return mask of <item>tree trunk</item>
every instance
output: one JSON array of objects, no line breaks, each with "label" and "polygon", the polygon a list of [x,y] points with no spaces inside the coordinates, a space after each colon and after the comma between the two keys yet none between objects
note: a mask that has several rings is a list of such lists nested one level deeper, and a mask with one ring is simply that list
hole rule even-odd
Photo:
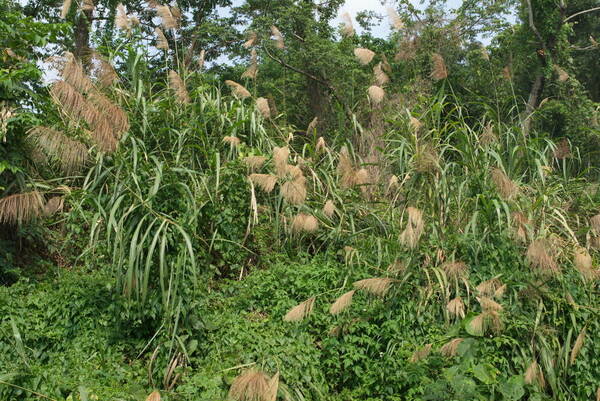
[{"label": "tree trunk", "polygon": [[74,33],[75,37],[75,46],[74,53],[75,57],[83,61],[84,65],[88,63],[86,61],[89,55],[89,42],[90,26],[91,26],[93,10],[82,10],[81,14],[78,19],[76,24]]}]

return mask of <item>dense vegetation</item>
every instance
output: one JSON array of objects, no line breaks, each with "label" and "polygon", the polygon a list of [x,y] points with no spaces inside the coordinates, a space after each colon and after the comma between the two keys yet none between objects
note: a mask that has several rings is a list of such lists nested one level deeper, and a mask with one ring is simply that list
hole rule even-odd
[{"label": "dense vegetation", "polygon": [[[456,10],[439,0],[418,5],[406,0],[391,2],[386,15],[345,13],[342,0],[181,1],[177,3],[92,1],[0,0],[0,365],[0,400],[235,400],[239,401],[310,400],[600,400],[600,301],[598,297],[600,245],[600,78],[598,74],[600,3],[596,0],[465,1]],[[386,38],[372,34],[378,26],[392,27]]]}]

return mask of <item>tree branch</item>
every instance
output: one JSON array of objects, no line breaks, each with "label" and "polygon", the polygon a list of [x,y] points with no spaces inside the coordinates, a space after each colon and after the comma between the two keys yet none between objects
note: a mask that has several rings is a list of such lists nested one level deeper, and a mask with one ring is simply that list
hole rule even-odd
[{"label": "tree branch", "polygon": [[581,11],[574,14],[573,14],[565,19],[564,20],[565,23],[575,17],[586,13],[595,11],[600,10],[600,7],[596,7],[594,8],[593,8]]}]

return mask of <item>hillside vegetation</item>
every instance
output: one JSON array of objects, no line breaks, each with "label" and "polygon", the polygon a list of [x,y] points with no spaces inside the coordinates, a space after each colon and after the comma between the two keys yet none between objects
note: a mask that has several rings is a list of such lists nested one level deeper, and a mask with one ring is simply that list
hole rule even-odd
[{"label": "hillside vegetation", "polygon": [[[386,15],[344,13],[343,1],[225,1],[160,3],[66,2],[61,6],[42,0],[21,4],[0,0],[0,35],[3,45],[0,77],[0,400],[292,401],[401,400],[600,400],[600,301],[598,297],[600,245],[600,88],[597,70],[600,4],[591,0],[557,2],[544,0],[463,2],[457,10],[438,0],[415,7],[410,1],[390,2]],[[371,34],[377,26],[391,27],[385,39]]]}]

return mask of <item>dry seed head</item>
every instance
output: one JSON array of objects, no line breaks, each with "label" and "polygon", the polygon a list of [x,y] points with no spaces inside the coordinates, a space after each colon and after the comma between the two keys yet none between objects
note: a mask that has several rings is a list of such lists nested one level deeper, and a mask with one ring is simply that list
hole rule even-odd
[{"label": "dry seed head", "polygon": [[491,174],[492,178],[499,192],[501,197],[506,200],[510,199],[518,193],[518,187],[502,170],[498,168],[493,168]]},{"label": "dry seed head", "polygon": [[485,318],[486,320],[486,315],[485,313],[481,313],[473,318],[468,324],[471,331],[477,335],[481,335],[480,336],[484,334],[486,329],[486,325]]},{"label": "dry seed head", "polygon": [[330,218],[333,216],[336,211],[335,205],[334,204],[331,200],[327,200],[323,208],[323,214],[329,218]]},{"label": "dry seed head", "polygon": [[388,6],[386,10],[388,15],[391,26],[398,31],[403,29],[404,28],[404,24],[402,19],[394,8]]},{"label": "dry seed head", "polygon": [[338,298],[336,300],[330,307],[330,312],[332,315],[336,315],[340,313],[351,305],[353,296],[356,290],[352,290],[345,293]]},{"label": "dry seed head", "polygon": [[464,338],[456,338],[451,340],[445,344],[440,348],[440,352],[443,356],[448,357],[453,357],[457,355],[458,348],[460,345],[464,340]]},{"label": "dry seed head", "polygon": [[368,88],[368,95],[371,102],[375,105],[376,105],[380,104],[383,100],[385,96],[385,92],[381,87],[374,85]]},{"label": "dry seed head", "polygon": [[373,71],[375,78],[376,84],[381,87],[388,83],[390,79],[387,74],[383,71],[382,62],[380,62],[374,66]]},{"label": "dry seed head", "polygon": [[432,63],[433,65],[431,75],[432,79],[436,81],[444,79],[448,76],[446,65],[444,59],[441,55],[437,53],[432,53]]},{"label": "dry seed head", "polygon": [[75,58],[73,54],[69,52],[65,52],[64,58],[65,62],[61,72],[61,77],[67,82],[80,92],[85,93],[91,92],[94,88],[93,83],[87,75],[79,61]]},{"label": "dry seed head", "polygon": [[0,225],[1,223],[12,225],[26,223],[34,219],[43,214],[44,208],[43,199],[40,193],[36,191],[10,195],[0,199]]},{"label": "dry seed head", "polygon": [[205,49],[202,49],[199,54],[198,62],[198,66],[199,70],[202,70],[204,68],[205,60]]},{"label": "dry seed head", "polygon": [[400,260],[395,260],[394,262],[390,264],[387,268],[387,273],[396,276],[405,271],[406,267],[404,263]]},{"label": "dry seed head", "polygon": [[243,47],[247,49],[253,46],[257,43],[258,37],[256,32],[252,31],[251,30],[248,34],[248,39],[243,45]]},{"label": "dry seed head", "polygon": [[242,78],[245,78],[256,79],[256,78],[258,71],[258,66],[257,53],[255,49],[252,49],[251,53],[250,64],[249,68],[242,74]]},{"label": "dry seed head", "polygon": [[392,283],[396,282],[393,278],[382,277],[380,278],[372,278],[360,280],[353,283],[354,287],[359,290],[362,290],[376,296],[383,297],[386,295],[390,288]]},{"label": "dry seed head", "polygon": [[410,126],[415,133],[415,134],[419,132],[421,129],[423,125],[418,119],[413,116],[410,116],[409,122]]},{"label": "dry seed head", "polygon": [[273,159],[276,171],[278,176],[283,177],[287,172],[287,167],[286,169],[288,158],[290,153],[288,146],[284,147],[273,147]]},{"label": "dry seed head", "polygon": [[33,139],[36,143],[57,160],[63,173],[70,174],[76,172],[87,162],[89,153],[87,147],[81,143],[68,137],[61,132],[52,129],[47,127],[40,126],[32,129],[29,133],[29,137]]},{"label": "dry seed head", "polygon": [[407,208],[408,217],[408,221],[407,225],[405,229],[402,233],[400,237],[401,243],[410,248],[416,248],[421,237],[424,231],[424,223],[422,215],[422,211],[416,208],[412,207]]},{"label": "dry seed head", "polygon": [[252,174],[248,177],[252,182],[254,184],[261,188],[265,192],[269,193],[273,190],[275,185],[277,182],[277,177],[273,175],[267,174]]},{"label": "dry seed head", "polygon": [[312,297],[292,308],[283,318],[284,321],[289,322],[296,322],[302,320],[311,314],[314,306],[315,301],[315,297]]},{"label": "dry seed head", "polygon": [[146,401],[161,401],[161,397],[159,392],[157,391],[159,390],[154,390],[146,399]]},{"label": "dry seed head", "polygon": [[581,247],[577,247],[574,252],[574,263],[576,268],[580,273],[586,280],[594,280],[600,277],[598,271],[594,270],[592,264],[592,258],[587,249]]},{"label": "dry seed head", "polygon": [[[96,91],[94,91],[88,95],[88,108],[95,109],[89,112],[90,116],[87,120],[92,128],[96,127],[95,121],[102,124],[105,119],[109,123],[113,130],[113,134],[118,137],[122,133],[129,130],[130,126],[127,114],[124,110],[101,93]],[[94,116],[94,114],[99,114],[98,116]]]},{"label": "dry seed head", "polygon": [[509,65],[507,65],[503,68],[502,73],[503,79],[510,80],[512,79],[512,74],[511,69]]},{"label": "dry seed head", "polygon": [[600,214],[593,216],[590,220],[590,224],[596,235],[600,235]]},{"label": "dry seed head", "polygon": [[127,12],[123,4],[119,3],[117,6],[117,10],[115,18],[115,26],[119,29],[127,31],[131,31],[131,25],[128,17]]},{"label": "dry seed head", "polygon": [[414,59],[416,55],[417,48],[417,44],[416,40],[405,39],[399,43],[400,48],[395,56],[395,61],[409,61]]},{"label": "dry seed head", "polygon": [[249,156],[244,158],[244,161],[246,165],[249,169],[254,171],[259,169],[263,166],[266,161],[266,157],[262,156]]},{"label": "dry seed head", "polygon": [[498,312],[503,310],[503,307],[499,304],[490,298],[486,297],[478,297],[477,299],[483,311],[488,312],[492,311],[493,312]]},{"label": "dry seed head", "polygon": [[239,99],[243,99],[247,98],[251,96],[250,92],[243,86],[242,85],[230,80],[226,80],[225,83],[232,91],[235,97]]},{"label": "dry seed head", "polygon": [[63,0],[60,17],[63,19],[65,19],[69,12],[71,5],[72,1],[70,0]]},{"label": "dry seed head", "polygon": [[355,30],[353,26],[352,20],[350,15],[347,11],[342,14],[343,25],[344,24],[342,31],[342,32],[345,37],[349,37],[354,35],[355,34]]},{"label": "dry seed head", "polygon": [[340,183],[343,188],[348,188],[354,185],[354,170],[352,161],[348,150],[345,145],[341,150],[339,154],[339,159],[338,163],[337,170],[341,177],[341,181]]},{"label": "dry seed head", "polygon": [[281,186],[280,192],[283,198],[289,203],[293,205],[299,205],[304,203],[306,199],[307,193],[306,186],[305,184],[306,180],[302,175],[296,179],[284,182]]},{"label": "dry seed head", "polygon": [[506,292],[507,286],[505,283],[504,285],[502,285],[494,292],[493,297],[497,299],[498,299],[502,298],[505,292]]},{"label": "dry seed head", "polygon": [[227,136],[223,137],[223,142],[228,144],[232,147],[236,147],[240,145],[241,142],[239,138],[234,136]]},{"label": "dry seed head", "polygon": [[47,217],[63,210],[64,202],[64,198],[61,196],[54,196],[47,201],[44,207],[44,213]]},{"label": "dry seed head", "polygon": [[541,388],[545,388],[545,379],[542,371],[540,366],[538,365],[537,361],[533,360],[527,369],[524,376],[524,382],[527,384],[536,384]]},{"label": "dry seed head", "polygon": [[161,19],[161,23],[164,29],[168,30],[171,29],[178,29],[178,22],[172,13],[171,9],[166,5],[159,5],[155,8],[158,15]]},{"label": "dry seed head", "polygon": [[323,137],[319,137],[317,140],[316,146],[315,147],[315,151],[318,153],[327,149],[325,140]]},{"label": "dry seed head", "polygon": [[497,142],[497,137],[494,132],[494,128],[491,122],[488,122],[484,128],[483,132],[480,134],[479,139],[479,143],[484,146],[486,146],[492,143]]},{"label": "dry seed head", "polygon": [[562,138],[556,145],[556,147],[554,151],[554,157],[561,160],[566,158],[571,157],[571,151],[570,147],[569,142],[566,138]]},{"label": "dry seed head", "polygon": [[98,53],[94,51],[94,59],[97,63],[98,66],[95,70],[95,75],[98,81],[102,86],[107,87],[113,84],[118,80],[118,76],[115,69],[108,60]]},{"label": "dry seed head", "polygon": [[579,334],[573,346],[570,356],[570,364],[573,364],[575,361],[584,344],[586,333],[586,327],[584,327]]},{"label": "dry seed head", "polygon": [[366,185],[370,183],[370,179],[368,171],[364,168],[360,168],[355,174],[354,181],[355,185]]},{"label": "dry seed head", "polygon": [[451,300],[446,306],[447,311],[454,316],[460,318],[464,318],[465,316],[465,307],[461,297],[457,295],[457,297]]},{"label": "dry seed head", "polygon": [[489,297],[493,296],[495,292],[498,288],[502,286],[502,283],[497,278],[493,278],[488,280],[487,280],[480,283],[476,288],[477,292],[482,296]]},{"label": "dry seed head", "polygon": [[271,34],[275,42],[276,48],[280,49],[284,49],[285,48],[284,39],[280,31],[275,25],[271,26]]},{"label": "dry seed head", "polygon": [[554,248],[548,239],[539,239],[532,242],[529,246],[527,250],[526,256],[529,263],[532,268],[540,270],[542,273],[557,274],[559,273],[560,269],[554,257]]},{"label": "dry seed head", "polygon": [[314,216],[302,213],[297,214],[292,221],[291,231],[296,233],[305,232],[312,233],[318,230],[318,220]]},{"label": "dry seed head", "polygon": [[440,158],[435,147],[430,143],[426,142],[417,146],[416,152],[413,158],[413,162],[415,170],[422,173],[433,173],[439,170],[440,166]]},{"label": "dry seed head", "polygon": [[263,118],[268,119],[271,117],[271,113],[267,98],[260,97],[256,99],[256,106],[259,111],[263,117]]},{"label": "dry seed head", "polygon": [[432,344],[431,343],[426,345],[422,348],[418,350],[413,353],[409,360],[409,362],[414,363],[418,362],[428,357],[430,353],[432,348]]},{"label": "dry seed head", "polygon": [[558,76],[558,80],[561,82],[564,82],[568,80],[569,78],[569,74],[563,69],[557,65],[554,65],[554,69],[556,72]]},{"label": "dry seed head", "polygon": [[270,378],[264,373],[256,369],[249,369],[244,372],[233,381],[228,394],[229,399],[237,401],[272,401],[268,398],[271,393],[269,384]]},{"label": "dry seed head", "polygon": [[307,128],[306,133],[309,135],[313,135],[315,132],[316,134],[316,129],[318,125],[319,122],[318,117],[314,117],[309,124]]},{"label": "dry seed head", "polygon": [[181,103],[186,104],[190,102],[190,98],[183,81],[177,72],[173,70],[170,70],[168,76],[169,81],[169,85],[176,95],[177,100]]},{"label": "dry seed head", "polygon": [[169,46],[168,41],[163,32],[160,28],[156,27],[155,29],[155,33],[157,37],[156,47],[158,48],[158,49],[169,50]]},{"label": "dry seed head", "polygon": [[375,55],[375,53],[369,49],[365,48],[355,48],[354,50],[354,54],[357,59],[362,65],[366,65],[370,63],[373,59]]}]

